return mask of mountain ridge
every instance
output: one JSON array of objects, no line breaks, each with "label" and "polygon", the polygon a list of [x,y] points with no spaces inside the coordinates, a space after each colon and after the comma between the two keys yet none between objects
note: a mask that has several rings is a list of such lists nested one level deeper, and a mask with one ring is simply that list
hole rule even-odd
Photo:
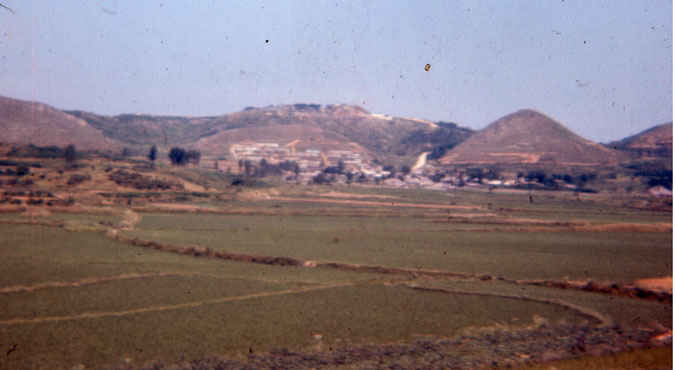
[{"label": "mountain ridge", "polygon": [[[68,113],[85,120],[92,126],[98,128],[108,137],[133,145],[145,145],[160,144],[165,146],[182,145],[201,150],[212,156],[226,155],[228,146],[245,139],[256,141],[276,141],[279,145],[294,142],[309,149],[343,149],[356,148],[370,158],[385,162],[400,163],[412,161],[420,152],[432,150],[437,145],[450,147],[469,136],[473,130],[456,126],[440,126],[432,122],[415,118],[404,118],[371,113],[362,107],[343,104],[322,105],[306,103],[260,107],[247,107],[240,111],[217,116],[191,117],[138,114],[127,114],[112,116],[104,116],[82,111],[68,111]],[[440,137],[450,141],[438,143]]]},{"label": "mountain ridge", "polygon": [[510,164],[591,165],[615,165],[625,159],[625,151],[643,144],[636,138],[656,132],[669,133],[669,137],[664,139],[649,139],[650,145],[662,145],[672,152],[672,123],[660,125],[604,146],[579,136],[560,123],[533,109],[521,109],[500,118],[481,130],[475,131],[453,123],[439,122],[371,113],[363,107],[343,104],[324,105],[308,103],[246,107],[240,111],[220,115],[200,116],[161,115],[137,113],[109,116],[78,110],[62,111],[43,103],[26,101],[0,96],[0,126],[5,132],[3,141],[17,144],[54,145],[63,146],[73,143],[83,150],[119,150],[126,146],[142,150],[151,144],[165,147],[182,146],[203,151],[205,155],[216,158],[226,156],[232,145],[243,141],[262,142],[276,142],[280,145],[292,145],[292,150],[352,150],[375,162],[403,165],[411,165],[421,153],[430,152],[429,159],[440,165],[505,163]]}]

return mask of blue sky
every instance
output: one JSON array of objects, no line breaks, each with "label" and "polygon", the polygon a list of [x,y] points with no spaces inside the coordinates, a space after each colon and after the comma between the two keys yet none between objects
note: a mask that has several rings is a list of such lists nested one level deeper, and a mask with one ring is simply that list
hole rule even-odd
[{"label": "blue sky", "polygon": [[503,1],[268,1],[57,1],[2,0],[14,13],[0,9],[0,95],[44,102],[61,109],[77,109],[109,114],[142,112],[159,114],[208,115],[228,113],[248,107],[301,102],[358,104],[375,113],[451,121],[476,129],[520,108],[536,108],[589,139],[603,142],[618,139],[672,119],[672,1]]}]

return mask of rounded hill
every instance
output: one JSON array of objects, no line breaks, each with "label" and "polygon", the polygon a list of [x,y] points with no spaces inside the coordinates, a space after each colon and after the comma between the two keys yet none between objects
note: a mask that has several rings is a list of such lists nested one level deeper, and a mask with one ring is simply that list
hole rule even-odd
[{"label": "rounded hill", "polygon": [[530,109],[523,109],[500,118],[472,136],[449,152],[440,160],[442,164],[450,165],[455,164],[545,164],[567,166],[592,166],[604,164],[617,164],[621,158],[621,154],[613,150],[588,140],[572,132],[560,123],[541,113]]},{"label": "rounded hill", "polygon": [[633,153],[644,156],[667,157],[672,157],[673,127],[672,122],[658,125],[634,135],[625,138],[619,141],[613,142],[607,145],[611,148]]},{"label": "rounded hill", "polygon": [[112,149],[118,147],[115,141],[105,137],[102,132],[91,126],[86,121],[41,103],[24,101],[0,96],[0,129],[3,133],[1,140],[6,143],[21,144],[33,144],[41,146],[65,146],[73,143],[79,148],[87,150],[99,150]]}]

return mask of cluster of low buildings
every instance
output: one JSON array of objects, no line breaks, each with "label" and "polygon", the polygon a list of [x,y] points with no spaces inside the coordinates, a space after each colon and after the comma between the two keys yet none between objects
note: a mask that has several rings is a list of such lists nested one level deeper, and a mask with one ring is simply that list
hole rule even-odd
[{"label": "cluster of low buildings", "polygon": [[240,170],[239,161],[248,161],[255,165],[259,164],[262,159],[271,164],[276,164],[286,161],[298,163],[301,178],[311,178],[317,175],[325,168],[331,166],[337,166],[341,163],[345,171],[361,174],[370,177],[383,177],[389,174],[379,166],[374,166],[369,163],[368,159],[363,157],[361,153],[349,150],[324,150],[314,149],[296,150],[294,142],[283,144],[272,142],[262,142],[246,141],[230,145],[231,159],[220,161],[216,164],[218,169],[225,171],[236,172]]},{"label": "cluster of low buildings", "polygon": [[[286,144],[281,144],[274,142],[261,142],[247,141],[231,144],[229,159],[217,161],[216,166],[219,170],[235,173],[242,172],[242,164],[245,160],[256,167],[263,159],[270,164],[276,164],[287,161],[298,163],[299,173],[289,176],[289,180],[305,183],[312,182],[315,177],[321,174],[329,167],[336,167],[341,164],[341,173],[334,173],[329,176],[331,182],[353,182],[356,178],[360,181],[375,182],[384,186],[402,188],[423,188],[439,190],[449,190],[460,186],[479,187],[484,186],[507,187],[531,183],[524,178],[510,173],[504,173],[498,178],[476,178],[460,170],[442,173],[443,169],[427,164],[406,174],[393,174],[374,164],[358,152],[345,149],[322,150],[309,148],[302,150],[296,150],[297,141]],[[574,188],[574,185],[561,182],[560,187],[565,188]]]}]

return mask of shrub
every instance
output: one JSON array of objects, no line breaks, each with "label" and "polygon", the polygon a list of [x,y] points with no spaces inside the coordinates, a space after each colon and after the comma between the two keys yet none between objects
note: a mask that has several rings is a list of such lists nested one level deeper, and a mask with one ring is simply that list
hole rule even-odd
[{"label": "shrub", "polygon": [[19,177],[27,175],[31,172],[30,171],[28,167],[21,165],[22,166],[17,166],[16,171],[16,176],[20,176]]},{"label": "shrub", "polygon": [[180,184],[176,184],[161,180],[151,178],[132,172],[120,169],[110,174],[109,179],[122,186],[126,186],[141,190],[167,190],[172,188],[181,189],[184,187]]},{"label": "shrub", "polygon": [[482,182],[483,176],[484,176],[482,168],[469,168],[466,170],[466,174],[469,178],[470,179],[474,179],[478,181],[478,182]]},{"label": "shrub", "polygon": [[441,180],[444,176],[444,174],[440,172],[436,172],[435,174],[430,177],[431,180],[436,183],[440,182]]},{"label": "shrub", "polygon": [[340,174],[341,172],[340,168],[336,166],[328,166],[330,167],[326,167],[323,171],[323,173],[328,174]]},{"label": "shrub", "polygon": [[77,159],[77,154],[75,146],[72,143],[65,148],[64,155],[65,161],[69,164],[73,164]]},{"label": "shrub", "polygon": [[446,147],[442,146],[438,146],[433,148],[431,152],[427,157],[428,160],[435,160],[440,158],[446,153],[447,149]]},{"label": "shrub", "polygon": [[67,185],[72,186],[74,186],[91,179],[92,178],[88,175],[75,174],[71,175],[67,182]]},{"label": "shrub", "polygon": [[544,182],[546,178],[546,174],[544,172],[540,171],[529,171],[526,177],[526,180],[531,181],[535,180],[536,182],[540,183],[544,183]]},{"label": "shrub", "polygon": [[198,164],[200,162],[201,154],[198,150],[192,150],[186,151],[185,149],[178,147],[173,147],[168,154],[172,164],[177,165],[184,165],[190,163]]},{"label": "shrub", "polygon": [[264,184],[265,183],[260,182],[249,176],[243,175],[236,175],[238,176],[234,176],[231,182],[232,187],[233,186],[260,186]]},{"label": "shrub", "polygon": [[331,181],[330,177],[325,174],[327,173],[322,172],[312,178],[312,182],[315,184],[319,184],[320,185],[325,184],[329,184],[332,182]]},{"label": "shrub", "polygon": [[41,147],[30,144],[26,146],[16,146],[11,149],[7,156],[14,157],[31,157],[56,159],[57,158],[64,158],[64,149],[56,146],[49,146]]},{"label": "shrub", "polygon": [[157,149],[156,145],[153,145],[150,150],[148,154],[148,158],[151,162],[155,163],[154,162],[157,158]]},{"label": "shrub", "polygon": [[177,147],[172,147],[168,155],[172,164],[175,165],[184,165],[186,162],[186,152],[183,148]]}]

